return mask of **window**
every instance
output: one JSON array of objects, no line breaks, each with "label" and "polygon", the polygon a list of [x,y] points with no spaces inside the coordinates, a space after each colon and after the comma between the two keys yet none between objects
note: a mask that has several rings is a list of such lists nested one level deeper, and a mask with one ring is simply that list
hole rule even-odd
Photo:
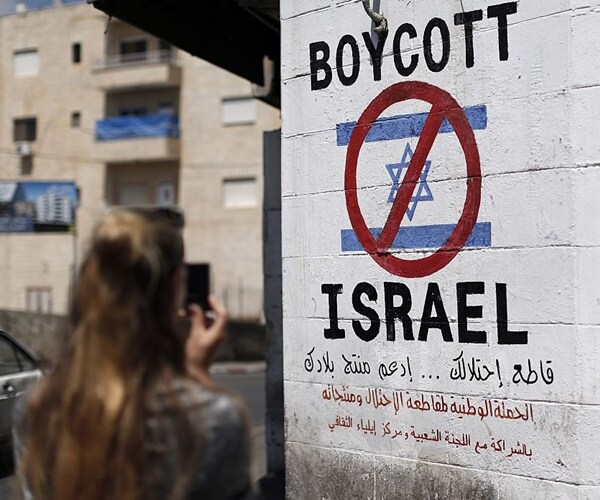
[{"label": "window", "polygon": [[81,124],[81,113],[77,111],[71,113],[71,127],[74,128],[79,128]]},{"label": "window", "polygon": [[28,142],[36,140],[37,130],[37,122],[36,118],[32,117],[25,118],[18,118],[13,120],[13,142],[19,142],[28,141]]},{"label": "window", "polygon": [[38,74],[39,68],[39,55],[37,49],[27,49],[14,52],[13,57],[13,72],[15,76],[30,76]]},{"label": "window", "polygon": [[173,182],[166,181],[164,182],[159,182],[157,188],[157,205],[162,206],[171,206],[175,205],[175,191]]},{"label": "window", "polygon": [[51,289],[47,287],[30,287],[26,289],[26,307],[27,311],[37,313],[48,314],[52,312],[52,304]]},{"label": "window", "polygon": [[166,41],[161,39],[159,42],[158,46],[159,54],[160,61],[167,61],[171,58],[172,48],[170,43]]},{"label": "window", "polygon": [[149,203],[148,191],[146,183],[125,183],[117,186],[117,204],[123,206],[139,206],[148,205]]},{"label": "window", "polygon": [[131,39],[121,41],[120,46],[120,52],[122,63],[132,63],[145,61],[147,57],[147,39]]},{"label": "window", "polygon": [[244,97],[242,98],[227,98],[222,101],[222,123],[225,125],[244,125],[256,123],[256,109],[254,99],[251,97]]},{"label": "window", "polygon": [[257,206],[258,202],[258,194],[256,178],[238,178],[234,179],[223,179],[223,206],[226,208],[248,208]]},{"label": "window", "polygon": [[72,61],[75,65],[76,64],[80,63],[82,59],[82,54],[81,43],[77,42],[72,44]]},{"label": "window", "polygon": [[121,42],[120,46],[120,50],[121,54],[130,54],[146,52],[147,50],[147,39],[132,39],[130,40],[125,40]]},{"label": "window", "polygon": [[166,102],[160,102],[158,106],[158,113],[160,114],[173,115],[175,114],[175,109],[172,102],[168,102],[164,101]]},{"label": "window", "polygon": [[21,371],[27,371],[34,370],[36,367],[34,363],[21,349],[14,345],[14,349]]},{"label": "window", "polygon": [[128,106],[120,107],[119,114],[121,116],[145,116],[147,113],[147,109],[145,106],[133,105]]},{"label": "window", "polygon": [[14,373],[17,373],[21,371],[19,365],[14,349],[7,339],[0,337],[0,375],[6,375]]}]

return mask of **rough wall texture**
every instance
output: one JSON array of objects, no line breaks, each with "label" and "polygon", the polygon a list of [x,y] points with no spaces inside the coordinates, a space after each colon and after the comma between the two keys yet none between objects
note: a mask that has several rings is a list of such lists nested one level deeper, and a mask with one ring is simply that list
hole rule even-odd
[{"label": "rough wall texture", "polygon": [[[5,331],[27,347],[47,364],[51,364],[60,353],[61,340],[68,330],[68,319],[64,316],[37,314],[19,311],[0,310],[0,329]],[[216,361],[256,361],[265,359],[266,337],[265,326],[260,324],[231,321],[228,327],[228,336],[216,355]]]},{"label": "rough wall texture", "polygon": [[50,363],[56,358],[61,339],[68,327],[67,317],[61,316],[29,313],[25,312],[0,310],[0,328],[11,335],[35,354],[45,363]]},{"label": "rough wall texture", "polygon": [[282,206],[287,497],[294,499],[433,499],[600,498],[600,399],[598,364],[600,356],[600,290],[596,277],[600,257],[599,144],[596,122],[600,107],[600,1],[560,0],[517,2],[383,0],[372,2],[388,19],[389,35],[379,39],[360,2],[344,0],[286,1],[282,1]]}]

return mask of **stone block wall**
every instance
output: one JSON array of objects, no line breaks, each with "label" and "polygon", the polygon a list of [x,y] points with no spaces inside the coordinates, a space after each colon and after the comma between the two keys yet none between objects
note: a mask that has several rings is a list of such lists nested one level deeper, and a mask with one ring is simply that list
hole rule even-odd
[{"label": "stone block wall", "polygon": [[343,0],[282,1],[282,6],[282,193],[285,401],[288,498],[454,499],[591,498],[600,497],[600,394],[597,383],[600,354],[600,288],[596,279],[600,260],[599,200],[600,152],[596,121],[600,110],[599,1],[553,0],[543,2],[367,1],[387,18],[388,34],[382,36],[359,2]]}]

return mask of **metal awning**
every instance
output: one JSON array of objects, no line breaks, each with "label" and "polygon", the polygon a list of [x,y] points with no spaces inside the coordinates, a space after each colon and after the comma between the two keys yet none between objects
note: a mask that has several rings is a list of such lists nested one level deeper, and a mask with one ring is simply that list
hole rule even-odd
[{"label": "metal awning", "polygon": [[203,0],[195,2],[183,2],[179,0],[88,0],[98,9],[137,27],[193,55],[212,63],[245,79],[263,88],[257,90],[257,97],[274,106],[280,107],[280,84],[279,67],[280,63],[279,0]]}]

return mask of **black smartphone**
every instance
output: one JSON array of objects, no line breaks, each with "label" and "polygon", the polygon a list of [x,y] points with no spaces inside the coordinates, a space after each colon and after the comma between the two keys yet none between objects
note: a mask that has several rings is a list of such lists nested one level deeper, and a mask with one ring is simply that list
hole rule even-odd
[{"label": "black smartphone", "polygon": [[208,302],[208,296],[210,292],[210,268],[209,264],[187,264],[187,281],[186,300],[185,302],[186,308],[191,304],[196,304],[206,311],[210,310],[210,306]]}]

